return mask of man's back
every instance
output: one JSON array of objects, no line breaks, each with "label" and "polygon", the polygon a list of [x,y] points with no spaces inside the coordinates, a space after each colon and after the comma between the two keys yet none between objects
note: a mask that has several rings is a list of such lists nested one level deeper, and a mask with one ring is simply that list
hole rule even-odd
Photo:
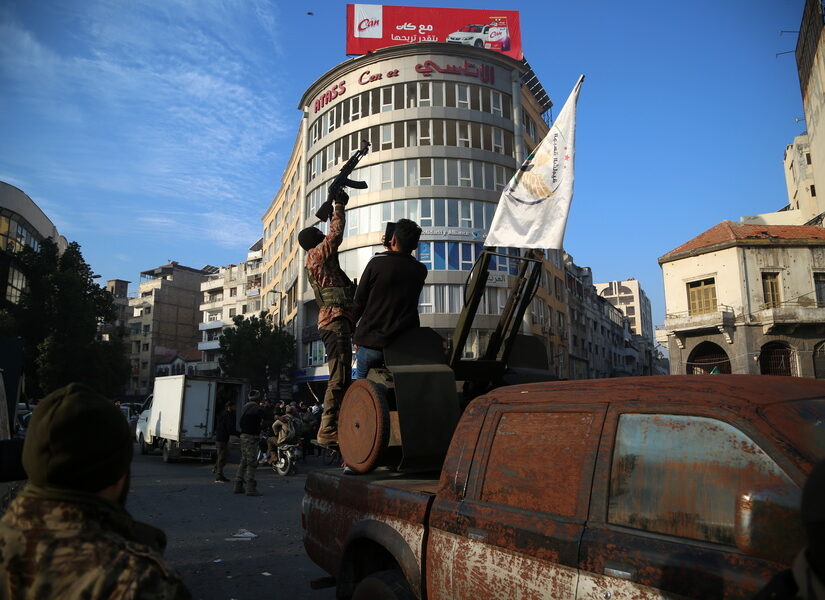
[{"label": "man's back", "polygon": [[112,504],[79,496],[70,500],[33,497],[25,491],[10,506],[0,523],[0,563],[4,571],[0,576],[0,597],[16,600],[117,598],[122,599],[184,599],[190,597],[177,574],[165,566],[160,554],[165,539],[159,530],[132,520],[127,513]]},{"label": "man's back", "polygon": [[353,338],[355,344],[369,348],[382,349],[397,335],[409,329],[419,326],[418,309],[418,301],[427,273],[426,267],[409,254],[396,252],[385,252],[377,255],[369,262],[362,275],[355,297],[356,317],[360,319]]}]

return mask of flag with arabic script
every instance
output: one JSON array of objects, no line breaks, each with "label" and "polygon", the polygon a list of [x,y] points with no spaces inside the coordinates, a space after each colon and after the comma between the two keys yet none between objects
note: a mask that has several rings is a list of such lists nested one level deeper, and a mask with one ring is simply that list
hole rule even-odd
[{"label": "flag with arabic script", "polygon": [[505,188],[502,194],[485,242],[485,246],[551,249],[561,249],[573,192],[574,172],[574,146],[576,102],[585,75],[581,75],[549,132],[539,145],[527,158]]}]

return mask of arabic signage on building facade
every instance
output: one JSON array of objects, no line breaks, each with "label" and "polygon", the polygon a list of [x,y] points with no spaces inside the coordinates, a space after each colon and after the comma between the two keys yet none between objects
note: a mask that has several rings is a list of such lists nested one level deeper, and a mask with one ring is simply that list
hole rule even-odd
[{"label": "arabic signage on building facade", "polygon": [[452,9],[446,8],[390,6],[366,4],[347,4],[346,54],[351,55],[360,55],[385,47],[418,42],[441,42],[485,48],[498,51],[520,61],[523,57],[518,11],[475,9]]},{"label": "arabic signage on building facade", "polygon": [[[444,59],[432,60],[430,59],[416,65],[414,70],[423,77],[430,77],[434,73],[472,77],[478,78],[482,83],[495,85],[495,68],[491,65],[470,62],[466,60],[458,64],[451,64]],[[313,112],[317,113],[333,101],[345,95],[347,91],[347,79],[342,79],[318,95],[313,102]],[[390,68],[385,71],[375,71],[373,66],[371,69],[365,69],[358,74],[356,81],[361,86],[376,82],[381,82],[398,77],[402,72],[396,68]]]},{"label": "arabic signage on building facade", "polygon": [[457,240],[466,241],[481,242],[485,239],[485,234],[483,230],[475,229],[451,228],[439,227],[422,227],[421,240]]}]

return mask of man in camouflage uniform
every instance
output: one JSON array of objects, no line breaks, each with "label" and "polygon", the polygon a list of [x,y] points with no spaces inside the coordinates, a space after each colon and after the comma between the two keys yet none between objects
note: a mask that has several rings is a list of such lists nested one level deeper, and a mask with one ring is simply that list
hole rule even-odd
[{"label": "man in camouflage uniform", "polygon": [[163,531],[134,520],[124,508],[128,491],[133,438],[121,413],[111,402],[84,385],[72,384],[50,394],[37,406],[30,423],[23,449],[23,465],[29,477],[28,485],[11,504],[0,522],[0,598],[12,600],[135,599],[189,600],[190,595],[176,572],[165,564],[162,555],[166,540]]},{"label": "man in camouflage uniform", "polygon": [[307,228],[299,232],[298,241],[302,248],[307,251],[306,260],[307,277],[314,291],[319,310],[317,328],[325,347],[329,375],[317,440],[320,445],[337,445],[337,417],[344,394],[351,382],[352,362],[353,302],[355,287],[339,265],[338,249],[342,242],[345,223],[344,207],[348,200],[348,195],[342,189],[334,199],[334,208],[330,222],[329,232],[326,236],[316,227]]},{"label": "man in camouflage uniform", "polygon": [[234,493],[238,494],[246,492],[246,496],[259,496],[263,495],[256,489],[255,471],[258,465],[257,457],[259,446],[263,409],[259,404],[261,396],[259,391],[254,390],[249,393],[248,401],[242,408],[240,420],[240,440],[241,458],[235,480]]}]

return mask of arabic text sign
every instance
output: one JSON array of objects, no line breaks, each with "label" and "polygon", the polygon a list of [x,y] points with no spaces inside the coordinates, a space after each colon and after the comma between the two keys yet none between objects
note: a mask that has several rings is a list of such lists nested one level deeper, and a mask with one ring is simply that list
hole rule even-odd
[{"label": "arabic text sign", "polygon": [[426,7],[412,7],[363,4],[347,4],[347,32],[346,54],[351,55],[365,54],[384,47],[417,42],[444,42],[496,50],[518,60],[523,59],[518,11],[475,9],[457,9]]}]

